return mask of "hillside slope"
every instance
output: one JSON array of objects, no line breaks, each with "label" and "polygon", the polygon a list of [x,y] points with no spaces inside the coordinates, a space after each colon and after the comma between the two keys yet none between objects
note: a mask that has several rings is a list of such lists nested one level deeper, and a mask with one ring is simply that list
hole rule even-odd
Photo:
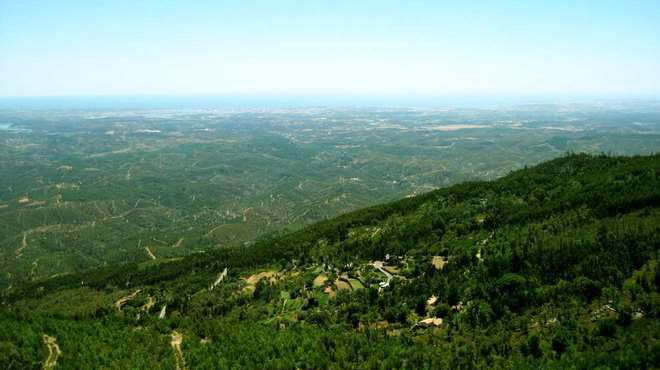
[{"label": "hillside slope", "polygon": [[46,359],[62,368],[478,368],[597,368],[651,368],[660,366],[660,310],[658,253],[660,245],[660,155],[633,157],[571,155],[488,182],[465,183],[385,205],[368,208],[243,247],[221,249],[176,260],[161,260],[116,266],[81,274],[65,275],[5,291],[0,316],[0,365],[4,368],[40,368]]}]

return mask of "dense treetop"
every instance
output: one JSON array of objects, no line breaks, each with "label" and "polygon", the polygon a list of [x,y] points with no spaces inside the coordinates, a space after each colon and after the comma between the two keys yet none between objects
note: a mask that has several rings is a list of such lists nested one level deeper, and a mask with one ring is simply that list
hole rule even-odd
[{"label": "dense treetop", "polygon": [[402,200],[349,213],[296,231],[261,239],[252,244],[221,248],[179,259],[132,263],[26,283],[5,293],[0,314],[0,362],[7,368],[40,368],[53,348],[43,335],[55,338],[61,352],[56,361],[62,368],[177,368],[440,368],[655,368],[660,366],[659,284],[660,210],[660,155],[628,157],[569,155],[487,182],[467,182]]}]

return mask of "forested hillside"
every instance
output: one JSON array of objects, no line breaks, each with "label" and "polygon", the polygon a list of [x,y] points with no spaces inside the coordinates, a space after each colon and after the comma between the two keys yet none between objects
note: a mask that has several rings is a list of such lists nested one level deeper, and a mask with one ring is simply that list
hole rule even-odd
[{"label": "forested hillside", "polygon": [[660,108],[654,105],[631,104],[620,107],[550,105],[541,107],[519,106],[500,109],[307,109],[218,111],[213,109],[75,110],[0,110],[0,290],[59,274],[73,273],[119,264],[180,257],[229,246],[250,243],[273,232],[292,231],[352,211],[467,181],[495,179],[521,168],[555,158],[567,151],[629,155],[651,154],[660,151]]},{"label": "forested hillside", "polygon": [[253,244],[220,248],[185,257],[111,266],[89,272],[63,275],[18,286],[4,293],[0,314],[0,368],[17,369],[52,367],[67,369],[92,368],[194,369],[213,368],[456,368],[612,368],[639,369],[660,367],[660,255],[660,155],[628,157],[579,155],[567,156],[515,172],[494,181],[464,183],[406,199],[349,213],[293,232],[262,239]]}]

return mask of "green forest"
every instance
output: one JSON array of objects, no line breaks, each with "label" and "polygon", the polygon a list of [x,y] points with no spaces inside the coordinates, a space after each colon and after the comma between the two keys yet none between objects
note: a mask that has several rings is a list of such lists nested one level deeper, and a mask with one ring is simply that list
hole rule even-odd
[{"label": "green forest", "polygon": [[0,369],[60,368],[65,369],[250,369],[257,368],[290,369],[348,368],[359,369],[466,369],[489,368],[542,369],[650,369],[660,367],[660,155],[630,156],[567,154],[559,158],[513,172],[496,180],[466,182],[384,204],[365,208],[289,232],[270,233],[253,242],[209,249],[183,257],[132,262],[28,281],[3,292],[0,313]]},{"label": "green forest", "polygon": [[232,112],[172,110],[0,110],[0,290],[10,289],[24,282],[120,264],[167,260],[254,241],[273,233],[285,233],[349,212],[467,181],[496,179],[518,169],[561,156],[565,151],[625,155],[650,154],[660,152],[660,109],[652,105],[629,105],[619,108],[553,106],[515,107],[505,109],[399,110],[357,109],[309,109],[259,112],[247,111]]}]

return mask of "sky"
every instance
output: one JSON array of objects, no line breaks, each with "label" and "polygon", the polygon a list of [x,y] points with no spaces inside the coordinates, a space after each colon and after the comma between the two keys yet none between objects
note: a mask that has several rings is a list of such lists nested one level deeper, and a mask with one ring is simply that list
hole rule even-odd
[{"label": "sky", "polygon": [[0,97],[61,96],[242,94],[301,95],[310,94],[363,95],[576,94],[660,96],[660,1],[609,0],[579,1],[454,1],[380,0],[220,1],[116,0],[112,1],[66,0],[50,1],[0,0]]}]

